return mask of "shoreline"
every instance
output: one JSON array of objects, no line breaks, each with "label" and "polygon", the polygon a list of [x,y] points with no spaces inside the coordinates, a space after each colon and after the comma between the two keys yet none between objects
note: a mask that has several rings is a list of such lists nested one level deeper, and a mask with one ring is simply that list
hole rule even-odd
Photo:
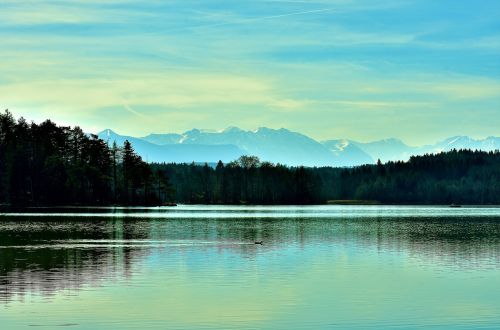
[{"label": "shoreline", "polygon": [[456,206],[449,204],[385,204],[373,201],[336,201],[323,204],[236,204],[189,204],[185,203],[173,205],[160,205],[156,206],[146,205],[68,205],[46,206],[29,206],[25,207],[0,205],[0,213],[8,213],[22,211],[27,211],[48,210],[52,211],[63,210],[99,210],[122,209],[173,209],[185,207],[242,207],[253,208],[294,207],[343,207],[387,207],[428,207],[456,209],[467,208],[500,208],[500,205],[494,204],[464,204]]}]

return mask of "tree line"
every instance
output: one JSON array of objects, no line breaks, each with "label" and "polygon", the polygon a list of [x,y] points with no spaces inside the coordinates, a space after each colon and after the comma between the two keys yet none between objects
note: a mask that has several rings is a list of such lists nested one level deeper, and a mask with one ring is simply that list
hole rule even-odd
[{"label": "tree line", "polygon": [[239,160],[226,164],[219,162],[216,167],[181,164],[152,164],[153,168],[160,169],[169,177],[175,189],[175,200],[185,203],[222,204],[322,204],[332,201],[357,201],[376,202],[384,204],[500,204],[500,153],[465,150],[453,150],[443,153],[411,157],[407,162],[400,161],[374,165],[367,165],[350,168],[339,168],[325,167],[317,168],[289,167],[260,161],[255,157],[243,156]]},{"label": "tree line", "polygon": [[153,205],[170,199],[171,188],[165,175],[160,169],[154,170],[137,155],[128,141],[119,148],[115,143],[111,146],[93,134],[86,134],[78,127],[59,126],[48,119],[40,124],[29,123],[23,118],[16,120],[8,110],[0,114],[0,204],[21,206],[64,205],[108,205],[112,204],[133,205]]},{"label": "tree line", "polygon": [[340,198],[346,198],[370,200],[376,200],[382,203],[397,204],[483,204],[491,204],[500,205],[500,154],[499,150],[490,152],[466,150],[453,150],[448,152],[411,157],[408,162],[390,162],[385,164],[367,165],[343,170],[339,179],[340,189]]},{"label": "tree line", "polygon": [[219,204],[316,204],[324,202],[322,190],[322,180],[326,178],[320,176],[320,169],[314,169],[302,167],[288,167],[284,165],[262,162],[255,156],[243,156],[236,160],[226,164],[219,161],[216,166],[189,164],[151,164],[153,169],[163,171],[169,178],[170,182],[175,189],[174,194],[176,201],[184,203]]},{"label": "tree line", "polygon": [[261,161],[255,156],[242,156],[237,160],[225,164],[220,161],[212,166],[205,164],[170,164],[146,163],[135,152],[132,145],[126,140],[123,146],[111,145],[94,135],[85,133],[78,127],[58,126],[49,120],[39,124],[29,123],[23,118],[15,120],[9,112],[0,113],[0,204],[23,206],[62,205],[160,205],[168,203],[239,204],[323,204],[333,200],[369,200],[390,204],[500,204],[500,153],[464,150],[428,155],[411,157],[409,161],[345,168],[322,167],[318,168],[293,167]]}]

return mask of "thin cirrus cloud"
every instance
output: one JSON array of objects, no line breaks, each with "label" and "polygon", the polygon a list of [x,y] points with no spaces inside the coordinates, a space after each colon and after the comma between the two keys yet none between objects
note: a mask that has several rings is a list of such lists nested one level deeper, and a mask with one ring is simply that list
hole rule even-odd
[{"label": "thin cirrus cloud", "polygon": [[10,108],[14,113],[39,120],[46,117],[96,130],[106,128],[112,118],[117,130],[133,135],[154,132],[182,131],[195,127],[219,129],[225,126],[239,126],[249,129],[262,126],[286,127],[300,131],[319,139],[342,137],[368,140],[396,136],[418,145],[450,134],[497,135],[500,124],[500,65],[495,61],[500,51],[498,25],[493,14],[500,6],[495,2],[457,5],[455,1],[388,1],[383,4],[356,0],[292,1],[269,0],[248,2],[198,1],[26,1],[5,0],[0,5],[3,17],[0,27],[1,46],[0,51],[0,106]]}]

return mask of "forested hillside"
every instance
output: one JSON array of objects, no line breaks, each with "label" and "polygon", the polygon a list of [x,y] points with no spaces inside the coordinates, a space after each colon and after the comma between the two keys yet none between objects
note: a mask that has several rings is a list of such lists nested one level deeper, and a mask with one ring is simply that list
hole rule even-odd
[{"label": "forested hillside", "polygon": [[22,206],[67,205],[160,205],[165,203],[270,204],[322,204],[332,200],[369,200],[392,204],[500,204],[500,153],[463,150],[453,150],[445,153],[412,157],[408,162],[393,162],[349,168],[318,168],[292,167],[260,161],[257,157],[245,156],[226,164],[219,162],[216,167],[192,164],[170,164],[146,163],[135,153],[132,145],[126,140],[123,146],[109,145],[94,135],[85,134],[80,128],[61,127],[48,120],[40,124],[30,123],[23,119],[15,120],[8,111],[0,114],[0,204]]}]

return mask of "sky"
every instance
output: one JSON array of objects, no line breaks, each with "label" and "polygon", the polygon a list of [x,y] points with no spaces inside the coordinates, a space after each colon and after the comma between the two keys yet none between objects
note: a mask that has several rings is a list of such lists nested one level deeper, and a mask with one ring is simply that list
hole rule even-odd
[{"label": "sky", "polygon": [[410,144],[419,145],[456,135],[468,135],[473,137],[500,136],[500,1],[494,0],[314,0],[310,1],[292,0],[178,0],[107,0],[0,0],[0,108],[37,122],[49,118],[63,125],[78,125],[91,133],[110,128],[122,134],[139,136],[151,133],[181,132],[194,128],[221,129],[234,125],[247,130],[260,127],[285,128],[306,134],[318,140],[345,138],[366,141],[392,137],[400,138]]}]

